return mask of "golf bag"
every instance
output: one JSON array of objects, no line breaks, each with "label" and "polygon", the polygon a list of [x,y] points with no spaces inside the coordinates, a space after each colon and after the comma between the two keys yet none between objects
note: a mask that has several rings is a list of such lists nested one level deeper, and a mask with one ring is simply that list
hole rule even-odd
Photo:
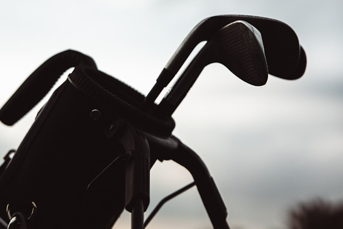
[{"label": "golf bag", "polygon": [[22,227],[26,226],[32,229],[59,228],[66,229],[89,228],[110,229],[126,206],[129,211],[125,185],[127,177],[127,146],[125,134],[120,133],[131,126],[161,136],[169,136],[175,125],[171,118],[164,118],[156,117],[139,109],[145,97],[130,87],[110,76],[98,70],[94,61],[89,57],[75,51],[68,50],[51,57],[36,70],[27,79],[0,111],[0,120],[7,125],[12,125],[22,117],[45,96],[62,73],[72,67],[76,67],[64,83],[56,89],[48,101],[38,113],[32,126],[16,151],[12,150],[5,157],[5,161],[0,170],[0,228],[5,227],[15,216],[19,219],[24,218],[26,222],[19,222]]}]

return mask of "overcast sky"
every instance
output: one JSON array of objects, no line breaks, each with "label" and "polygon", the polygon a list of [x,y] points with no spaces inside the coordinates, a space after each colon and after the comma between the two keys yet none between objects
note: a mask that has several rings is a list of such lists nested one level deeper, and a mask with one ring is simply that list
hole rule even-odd
[{"label": "overcast sky", "polygon": [[[159,73],[183,39],[198,22],[209,16],[224,14],[242,14],[263,16],[280,20],[291,26],[298,35],[299,39],[307,54],[308,66],[304,77],[295,81],[286,81],[270,76],[267,84],[262,87],[254,87],[241,81],[220,64],[210,65],[204,70],[196,84],[174,115],[177,126],[173,133],[203,158],[215,180],[229,211],[228,222],[234,228],[275,229],[284,227],[287,210],[298,202],[320,197],[334,201],[343,200],[343,118],[343,28],[342,1],[338,0],[273,0],[186,0],[180,1],[158,0],[137,0],[59,1],[0,1],[0,105],[4,103],[31,72],[50,56],[67,49],[75,49],[93,57],[101,70],[125,82],[146,95]],[[163,222],[163,228],[209,228],[210,224],[197,193],[193,190],[168,205],[151,225],[151,228],[160,228]],[[170,162],[157,163],[152,170],[152,208],[158,199],[191,181],[190,175],[182,168]],[[10,148],[16,148],[31,125],[35,114],[38,107],[13,127],[0,124],[0,154],[4,155]],[[126,225],[120,220],[119,225]]]}]

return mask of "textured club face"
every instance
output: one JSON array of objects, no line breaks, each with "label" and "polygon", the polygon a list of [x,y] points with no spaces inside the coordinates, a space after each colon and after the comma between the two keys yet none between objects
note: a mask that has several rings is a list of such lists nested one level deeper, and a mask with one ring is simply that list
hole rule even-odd
[{"label": "textured club face", "polygon": [[268,76],[268,68],[263,46],[262,38],[258,30],[248,23],[243,21],[236,21],[222,28],[216,35],[213,41],[216,43],[218,55],[216,60],[224,65],[239,78],[248,83],[257,86],[263,85],[267,82]]}]

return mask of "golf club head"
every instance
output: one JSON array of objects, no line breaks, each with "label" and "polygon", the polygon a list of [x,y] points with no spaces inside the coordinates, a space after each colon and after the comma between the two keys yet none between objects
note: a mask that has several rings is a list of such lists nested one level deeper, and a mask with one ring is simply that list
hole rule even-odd
[{"label": "golf club head", "polygon": [[303,75],[293,75],[296,71],[299,60],[302,51],[296,34],[291,27],[280,21],[268,18],[255,16],[239,15],[221,15],[207,18],[202,21],[196,26],[194,28],[184,40],[168,63],[165,68],[173,75],[175,75],[181,67],[192,51],[200,42],[209,40],[217,31],[226,25],[235,21],[240,20],[248,22],[259,30],[263,37],[265,52],[269,69],[269,74],[285,79],[296,79],[301,77]]},{"label": "golf club head", "polygon": [[304,74],[306,70],[307,63],[307,59],[306,54],[302,46],[300,46],[300,55],[297,67],[296,68],[296,69],[292,75],[291,74],[289,80],[296,79],[297,79],[304,75]]},{"label": "golf club head", "polygon": [[227,67],[231,72],[244,81],[255,86],[260,86],[266,84],[268,77],[268,68],[263,46],[263,43],[261,35],[258,30],[248,23],[244,21],[237,21],[225,26],[216,33],[201,50],[186,69],[167,96],[163,100],[160,105],[164,115],[171,115],[184,98],[204,68],[211,63],[220,63]]},{"label": "golf club head", "polygon": [[229,24],[218,31],[213,38],[209,41],[209,45],[205,48],[213,55],[205,57],[209,62],[208,64],[216,62],[223,64],[225,66],[240,79],[254,86],[261,86],[266,84],[268,77],[268,68],[267,61],[265,56],[264,47],[261,34],[254,26],[244,21],[239,20]]}]

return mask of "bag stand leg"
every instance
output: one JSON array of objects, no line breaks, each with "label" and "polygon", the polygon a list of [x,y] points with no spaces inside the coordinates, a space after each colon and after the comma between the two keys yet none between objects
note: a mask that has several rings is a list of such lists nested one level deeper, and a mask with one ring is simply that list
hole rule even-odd
[{"label": "bag stand leg", "polygon": [[166,160],[172,160],[183,166],[190,172],[193,177],[202,200],[212,224],[214,229],[229,229],[229,226],[226,220],[227,215],[227,211],[225,205],[217,188],[206,166],[199,156],[175,137],[170,137],[166,139],[160,139],[153,136],[148,136],[149,142],[151,150],[151,158],[157,159],[161,161]]},{"label": "bag stand leg", "polygon": [[144,227],[144,209],[143,202],[141,201],[136,201],[136,203],[132,211],[131,216],[131,228],[134,229],[143,229]]}]

